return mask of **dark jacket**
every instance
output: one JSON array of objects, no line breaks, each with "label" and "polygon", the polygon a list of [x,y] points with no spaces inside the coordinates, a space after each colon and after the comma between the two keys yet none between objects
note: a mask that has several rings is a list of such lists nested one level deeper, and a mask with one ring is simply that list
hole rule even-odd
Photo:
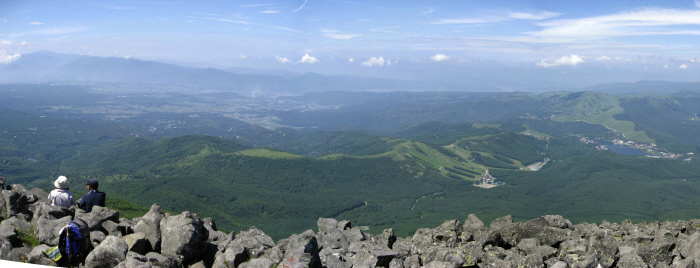
[{"label": "dark jacket", "polygon": [[84,210],[86,211],[84,212],[91,212],[93,206],[97,205],[103,207],[105,207],[105,203],[106,195],[104,192],[100,192],[96,191],[95,192],[91,192],[86,195],[82,197],[81,202],[80,208]]}]

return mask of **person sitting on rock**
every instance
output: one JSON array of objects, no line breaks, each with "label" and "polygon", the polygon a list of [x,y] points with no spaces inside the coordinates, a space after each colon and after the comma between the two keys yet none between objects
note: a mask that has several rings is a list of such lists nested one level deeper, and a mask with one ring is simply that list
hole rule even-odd
[{"label": "person sitting on rock", "polygon": [[69,207],[76,204],[73,193],[69,189],[69,183],[65,176],[59,176],[54,183],[55,189],[50,192],[48,198],[52,206],[60,206],[68,208]]},{"label": "person sitting on rock", "polygon": [[97,205],[103,207],[105,206],[106,194],[103,192],[98,192],[97,190],[100,183],[95,179],[90,179],[86,181],[86,186],[89,191],[87,195],[83,196],[80,203],[80,208],[87,212],[91,212],[93,206]]}]

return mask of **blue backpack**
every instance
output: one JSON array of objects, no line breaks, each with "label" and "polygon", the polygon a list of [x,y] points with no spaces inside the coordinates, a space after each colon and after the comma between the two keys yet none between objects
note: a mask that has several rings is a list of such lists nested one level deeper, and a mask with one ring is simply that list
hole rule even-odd
[{"label": "blue backpack", "polygon": [[59,237],[59,244],[58,246],[61,253],[71,265],[75,265],[85,259],[92,249],[90,238],[89,226],[83,219],[77,219],[70,222],[66,227],[66,231],[61,233]]}]

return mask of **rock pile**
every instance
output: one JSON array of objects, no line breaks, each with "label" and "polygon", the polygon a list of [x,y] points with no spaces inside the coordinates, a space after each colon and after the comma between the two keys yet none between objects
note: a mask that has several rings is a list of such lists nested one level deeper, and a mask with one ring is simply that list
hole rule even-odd
[{"label": "rock pile", "polygon": [[[325,218],[317,219],[318,233],[310,230],[276,242],[262,231],[252,227],[247,231],[227,234],[217,230],[214,220],[210,218],[201,219],[188,211],[175,216],[166,213],[155,203],[143,217],[131,219],[119,218],[119,212],[96,206],[89,214],[73,206],[67,209],[49,206],[46,192],[39,189],[27,190],[20,185],[11,185],[2,192],[0,234],[0,259],[53,266],[57,265],[42,254],[43,250],[56,245],[58,230],[74,219],[83,219],[89,224],[93,249],[84,262],[84,267],[191,267],[290,268],[303,267],[322,268],[385,267],[389,268],[416,267],[446,268],[451,267],[676,267],[700,267],[700,220],[632,224],[632,222],[592,224],[588,223],[574,224],[560,216],[545,216],[525,222],[514,222],[510,216],[498,218],[487,226],[473,214],[463,222],[450,220],[433,229],[418,229],[413,236],[402,238],[395,237],[393,229],[388,229],[377,235],[368,234],[348,222]],[[25,236],[35,237],[40,244],[32,248]]]}]

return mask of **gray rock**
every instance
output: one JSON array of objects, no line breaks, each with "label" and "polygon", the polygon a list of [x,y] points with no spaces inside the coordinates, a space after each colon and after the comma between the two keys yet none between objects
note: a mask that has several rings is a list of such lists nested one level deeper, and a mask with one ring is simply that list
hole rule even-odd
[{"label": "gray rock", "polygon": [[616,266],[620,268],[642,268],[649,267],[638,254],[627,254],[621,256]]},{"label": "gray rock", "polygon": [[205,245],[208,237],[208,231],[204,228],[202,220],[192,213],[186,211],[179,215],[164,218],[160,223],[160,227],[162,240],[161,249],[161,254],[167,256],[175,258],[179,264],[189,264],[198,261],[197,257],[204,253],[206,249]]},{"label": "gray rock", "polygon": [[29,254],[27,254],[27,261],[32,264],[35,264],[47,266],[58,266],[55,262],[47,257],[43,253],[43,251],[51,247],[41,244],[34,248],[33,248]]},{"label": "gray rock", "polygon": [[149,252],[144,256],[148,259],[148,263],[152,264],[154,267],[169,268],[176,268],[178,267],[178,263],[176,259],[171,257],[164,256],[155,252]]},{"label": "gray rock", "polygon": [[227,246],[222,257],[229,268],[234,268],[249,259],[249,256],[245,247],[242,243],[234,240]]},{"label": "gray rock", "polygon": [[257,259],[253,259],[247,262],[245,262],[238,266],[240,268],[268,268],[272,266],[273,262],[270,260],[266,258],[259,258]]},{"label": "gray rock", "polygon": [[337,229],[341,230],[342,231],[347,230],[352,228],[351,222],[346,220],[342,220],[337,223]]},{"label": "gray rock", "polygon": [[107,221],[102,222],[100,230],[105,231],[107,235],[117,236],[118,237],[122,237],[123,235],[121,231],[119,230],[118,225],[117,223],[110,220],[105,220]]},{"label": "gray rock", "polygon": [[0,259],[4,260],[8,260],[13,247],[10,241],[0,239]]},{"label": "gray rock", "polygon": [[106,234],[100,231],[91,231],[90,234],[91,241],[96,243],[98,244],[102,242],[106,237]]},{"label": "gray rock", "polygon": [[491,222],[489,228],[493,231],[500,231],[500,230],[513,224],[512,215],[509,215],[498,218]]},{"label": "gray rock", "polygon": [[4,240],[9,241],[12,245],[16,247],[21,247],[22,243],[17,232],[14,227],[9,220],[5,220],[0,223],[0,240]]},{"label": "gray rock", "polygon": [[390,229],[386,229],[381,233],[383,234],[377,235],[378,236],[371,238],[374,243],[374,244],[381,248],[385,248],[390,249],[394,246],[393,245],[397,239],[393,228],[388,228]]},{"label": "gray rock", "polygon": [[349,247],[349,243],[346,238],[342,231],[334,228],[328,230],[320,232],[319,236],[320,240],[320,245],[325,249],[334,249],[336,252],[344,254]]},{"label": "gray rock", "polygon": [[473,214],[470,214],[465,221],[463,227],[463,231],[466,232],[472,233],[477,232],[482,232],[486,230],[485,224],[478,218]]},{"label": "gray rock", "polygon": [[423,267],[428,268],[452,268],[454,267],[452,263],[446,262],[437,261],[433,261],[428,263]]},{"label": "gray rock", "polygon": [[354,243],[366,240],[364,234],[359,227],[355,227],[349,229],[343,230],[343,232],[348,242],[352,244],[353,243]]},{"label": "gray rock", "polygon": [[689,259],[700,259],[700,233],[696,233],[685,239],[682,244],[678,247],[680,248],[680,253],[684,258]]},{"label": "gray rock", "polygon": [[12,248],[12,249],[6,260],[17,262],[22,262],[26,261],[26,256],[30,253],[32,249],[28,247],[14,247],[16,248]]},{"label": "gray rock", "polygon": [[125,218],[120,218],[117,227],[118,231],[121,232],[122,236],[134,233],[133,228],[133,223],[129,220]]},{"label": "gray rock", "polygon": [[404,267],[409,268],[418,268],[422,267],[422,264],[420,256],[416,255],[412,255],[404,259]]},{"label": "gray rock", "polygon": [[266,250],[271,248],[275,246],[275,244],[271,237],[267,235],[262,231],[252,226],[249,230],[239,233],[231,243],[232,244],[236,243],[239,244],[246,249],[246,253],[249,258],[257,258],[261,256]]},{"label": "gray rock", "polygon": [[97,246],[93,251],[89,253],[85,261],[85,267],[90,268],[104,267],[104,268],[117,266],[121,262],[125,260],[128,249],[127,245],[121,238],[114,236],[107,236],[104,241]]},{"label": "gray rock", "polygon": [[20,214],[30,215],[28,197],[16,190],[2,190],[2,194],[4,201],[5,205],[5,209],[4,213],[6,219],[7,218]]},{"label": "gray rock", "polygon": [[318,218],[317,222],[317,226],[319,230],[319,233],[330,232],[330,231],[338,229],[338,223],[335,219],[325,218]]},{"label": "gray rock", "polygon": [[637,247],[638,255],[648,264],[669,264],[673,261],[673,256],[672,251],[675,246],[675,242],[663,240],[656,240],[649,243],[641,244]]},{"label": "gray rock", "polygon": [[160,223],[165,215],[159,205],[153,204],[150,209],[149,212],[144,215],[138,223],[136,219],[134,221],[135,224],[133,228],[133,232],[139,232],[144,233],[147,242],[146,245],[146,250],[150,252],[161,252],[161,234]]},{"label": "gray rock", "polygon": [[146,241],[145,236],[143,233],[137,232],[138,233],[131,234],[121,237],[125,242],[127,244],[128,250],[139,254],[146,254]]},{"label": "gray rock", "polygon": [[116,224],[119,220],[119,213],[114,210],[99,206],[94,206],[89,214],[81,210],[76,211],[75,218],[84,220],[88,225],[91,231],[99,231],[103,228],[103,224],[107,221],[111,221],[114,225],[114,230],[108,230],[110,235],[116,235]]},{"label": "gray rock", "polygon": [[58,234],[60,230],[71,222],[71,216],[66,216],[60,219],[53,220],[42,217],[37,218],[32,220],[32,224],[34,233],[34,236],[38,239],[40,243],[45,244],[51,246],[56,246],[58,243]]},{"label": "gray rock", "polygon": [[404,268],[404,263],[402,259],[401,259],[396,258],[392,260],[389,265],[389,268]]},{"label": "gray rock", "polygon": [[316,238],[312,230],[308,230],[301,234],[295,234],[289,237],[284,245],[280,246],[285,255],[280,265],[287,265],[290,267],[307,267],[318,268],[322,267],[319,255],[319,250]]}]

